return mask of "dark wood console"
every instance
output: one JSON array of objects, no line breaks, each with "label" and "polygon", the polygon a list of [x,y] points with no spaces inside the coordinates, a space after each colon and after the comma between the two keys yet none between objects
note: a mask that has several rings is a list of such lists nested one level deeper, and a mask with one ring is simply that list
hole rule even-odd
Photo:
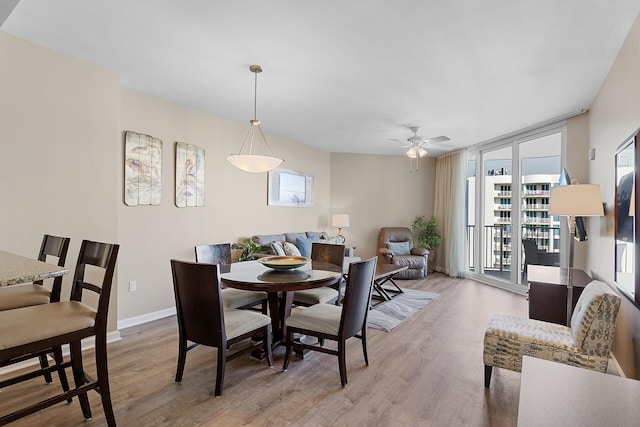
[{"label": "dark wood console", "polygon": [[[567,321],[567,298],[568,290],[567,286],[569,278],[569,268],[564,268],[548,266],[529,265],[527,275],[529,286],[529,318],[566,325]],[[572,269],[573,277],[573,307],[574,307],[585,286],[593,280],[581,269]]]}]

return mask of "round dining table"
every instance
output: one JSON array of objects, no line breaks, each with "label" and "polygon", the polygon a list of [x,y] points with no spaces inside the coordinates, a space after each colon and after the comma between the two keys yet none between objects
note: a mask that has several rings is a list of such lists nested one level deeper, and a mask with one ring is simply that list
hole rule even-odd
[{"label": "round dining table", "polygon": [[257,261],[247,261],[234,263],[221,267],[220,281],[224,286],[246,290],[267,292],[270,316],[272,321],[273,341],[274,345],[283,343],[286,334],[284,322],[289,317],[293,303],[293,295],[295,291],[333,285],[339,282],[342,277],[342,268],[336,265],[318,261],[310,261],[298,268],[289,270],[274,270],[265,266]]}]

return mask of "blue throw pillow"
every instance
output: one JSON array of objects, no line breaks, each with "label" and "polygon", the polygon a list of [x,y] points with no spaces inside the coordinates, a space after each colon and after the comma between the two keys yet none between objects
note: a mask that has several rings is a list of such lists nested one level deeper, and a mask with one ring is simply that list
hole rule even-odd
[{"label": "blue throw pillow", "polygon": [[300,237],[296,238],[296,245],[298,249],[300,252],[301,256],[307,257],[311,257],[312,243],[318,240],[317,237],[305,238],[298,238]]},{"label": "blue throw pillow", "polygon": [[388,242],[387,244],[387,248],[391,250],[392,254],[395,256],[410,255],[410,250],[411,250],[409,241],[404,241],[402,242]]}]

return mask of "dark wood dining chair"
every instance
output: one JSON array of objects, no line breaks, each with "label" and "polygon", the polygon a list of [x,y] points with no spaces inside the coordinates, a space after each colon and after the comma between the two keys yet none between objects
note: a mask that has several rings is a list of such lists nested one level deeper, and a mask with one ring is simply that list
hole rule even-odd
[{"label": "dark wood dining chair", "polygon": [[233,353],[227,353],[227,348],[234,343],[259,335],[263,337],[262,343],[269,366],[273,366],[271,347],[271,318],[263,314],[249,310],[226,308],[223,305],[220,281],[220,266],[216,264],[203,264],[171,260],[171,265],[179,331],[179,350],[175,381],[182,381],[187,352],[200,344],[217,348],[217,366],[215,396],[222,396],[226,362],[260,345],[260,343],[247,346]]},{"label": "dark wood dining chair", "polygon": [[[0,311],[8,310],[59,301],[61,292],[63,277],[59,276],[52,279],[51,290],[46,286],[43,281],[36,281],[31,284],[24,284],[5,287],[0,287]],[[64,267],[70,241],[70,238],[54,236],[46,234],[43,237],[37,260],[44,262],[52,262],[54,257],[58,266]],[[62,368],[58,373],[62,386],[65,391],[69,389],[65,372]],[[48,366],[47,355],[42,355],[39,357],[42,370]],[[60,348],[55,348],[53,354],[54,359],[62,360],[62,352]],[[44,376],[46,383],[52,383],[51,372],[45,372]],[[0,366],[7,366],[1,363]]]},{"label": "dark wood dining chair", "polygon": [[[339,304],[342,280],[341,280],[331,287],[320,287],[306,290],[294,291],[293,302],[296,305],[308,307],[320,303],[329,303],[333,302],[337,305]],[[312,243],[311,257],[312,261],[319,261],[335,265],[339,267],[341,272],[343,267],[345,246],[336,244]]]},{"label": "dark wood dining chair", "polygon": [[[31,358],[52,352],[52,350],[66,344],[70,345],[70,360],[44,369],[39,369],[0,381],[0,389],[13,385],[61,368],[71,368],[74,380],[74,388],[8,414],[0,417],[0,425],[11,422],[78,395],[84,419],[92,418],[87,392],[94,389],[100,394],[107,425],[112,426],[116,424],[111,402],[108,378],[107,357],[107,318],[113,278],[119,245],[95,242],[84,240],[81,245],[72,285],[70,300],[37,305],[0,312],[0,362],[13,362],[25,357]],[[97,379],[93,379],[83,368],[81,340],[95,336],[95,359]],[[98,294],[97,309],[85,302],[86,290]]]},{"label": "dark wood dining chair", "polygon": [[[361,339],[365,362],[369,366],[366,338],[367,320],[376,265],[377,257],[364,261],[350,263],[344,301],[341,307],[328,304],[319,304],[299,310],[291,315],[285,322],[287,333],[287,344],[283,370],[287,371],[293,349],[302,351],[307,350],[312,350],[338,356],[341,383],[344,388],[347,384],[346,359],[346,339],[356,337]],[[307,344],[294,340],[293,335],[297,333],[318,338],[319,344]],[[338,342],[337,351],[323,346],[320,340],[332,340]]]},{"label": "dark wood dining chair", "polygon": [[[253,291],[222,287],[222,296],[224,307],[229,308],[254,309],[259,306],[263,314],[267,314],[268,300],[267,292]],[[231,244],[221,244],[201,245],[195,246],[195,258],[197,263],[201,263],[227,265],[232,263],[231,252]]]}]

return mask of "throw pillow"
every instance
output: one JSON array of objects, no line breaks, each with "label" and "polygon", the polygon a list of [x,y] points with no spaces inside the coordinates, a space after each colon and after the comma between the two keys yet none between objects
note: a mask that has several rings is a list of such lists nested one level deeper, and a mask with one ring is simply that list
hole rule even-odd
[{"label": "throw pillow", "polygon": [[312,256],[311,255],[312,243],[318,241],[317,237],[312,237],[310,238],[296,238],[296,245],[300,252],[301,256],[308,257]]},{"label": "throw pillow", "polygon": [[271,249],[275,256],[285,256],[286,254],[282,242],[276,241],[275,241],[271,243]]},{"label": "throw pillow", "polygon": [[391,250],[392,254],[395,256],[409,255],[411,254],[410,250],[411,250],[409,241],[405,241],[401,242],[388,242],[387,244],[387,248]]},{"label": "throw pillow", "polygon": [[284,242],[283,246],[285,254],[289,256],[301,256],[301,253],[297,247],[293,244],[289,242]]}]

